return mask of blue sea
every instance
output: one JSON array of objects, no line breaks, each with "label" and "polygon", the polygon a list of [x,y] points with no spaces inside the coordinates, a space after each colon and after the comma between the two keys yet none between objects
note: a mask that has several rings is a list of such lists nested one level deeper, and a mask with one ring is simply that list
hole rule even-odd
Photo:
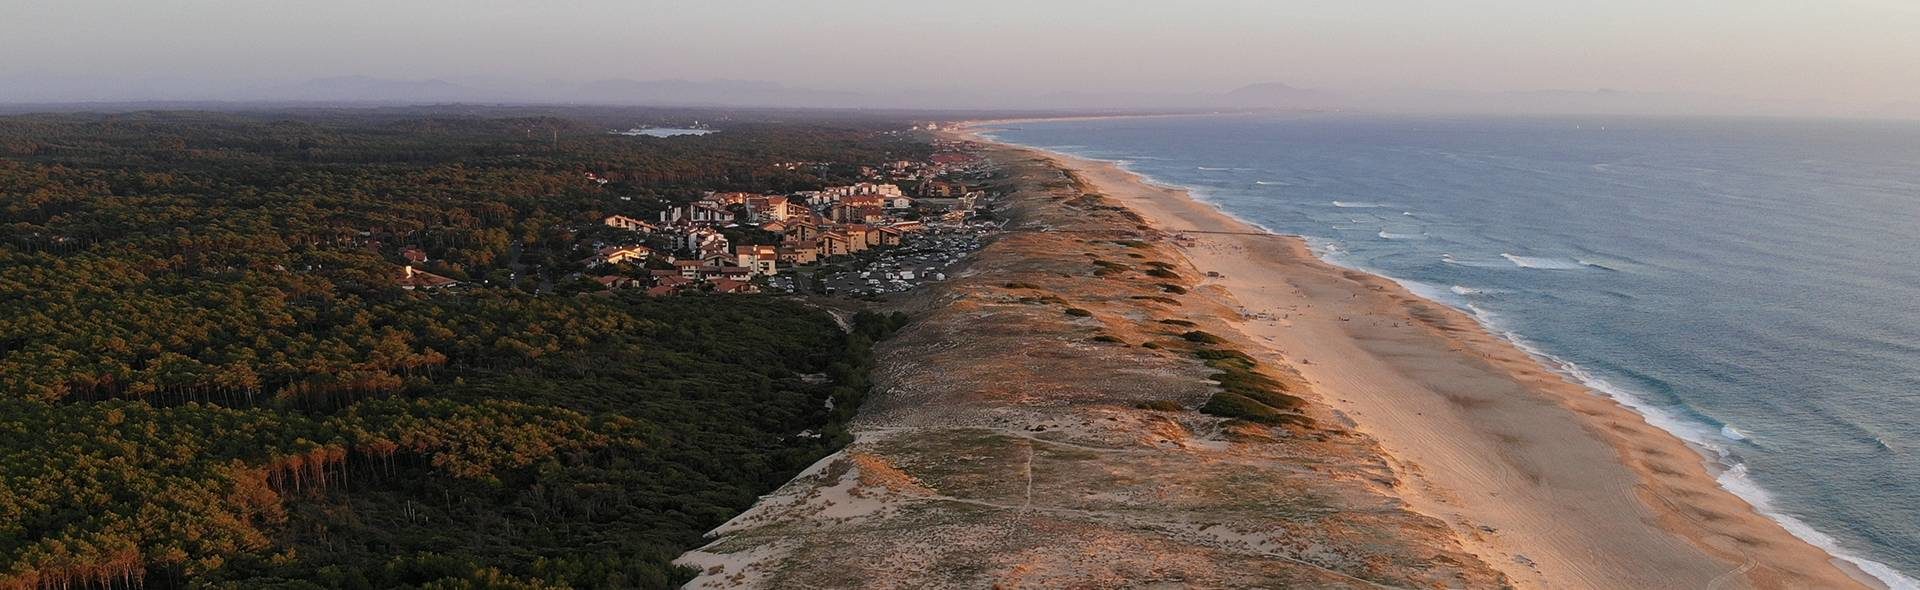
[{"label": "blue sea", "polygon": [[1424,296],[1470,311],[1485,324],[1601,394],[1614,397],[1702,449],[1725,468],[1721,483],[1773,515],[1791,530],[1897,587],[1914,588],[1920,569],[1920,123],[1886,121],[1608,118],[1436,118],[1315,115],[1251,115],[1032,122],[1003,125],[988,134],[1007,141],[1120,163],[1158,183],[1187,187],[1205,201],[1275,232],[1302,235],[1329,261],[1391,277]]}]

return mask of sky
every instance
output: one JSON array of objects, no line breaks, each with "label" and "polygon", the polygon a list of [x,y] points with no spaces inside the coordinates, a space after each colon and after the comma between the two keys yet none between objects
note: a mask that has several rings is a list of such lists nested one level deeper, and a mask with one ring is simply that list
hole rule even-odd
[{"label": "sky", "polygon": [[1035,98],[1063,92],[1216,93],[1263,81],[1365,96],[1410,92],[1484,93],[1605,89],[1869,109],[1920,98],[1920,0],[1328,0],[1195,0],[1173,1],[988,0],[911,2],[899,0],[544,0],[330,0],[324,3],[271,0],[0,0],[0,80],[18,86],[52,78],[123,82],[171,78],[241,86],[340,76],[445,80],[491,88],[523,88],[606,79],[756,80],[812,89],[878,93],[950,90]]}]

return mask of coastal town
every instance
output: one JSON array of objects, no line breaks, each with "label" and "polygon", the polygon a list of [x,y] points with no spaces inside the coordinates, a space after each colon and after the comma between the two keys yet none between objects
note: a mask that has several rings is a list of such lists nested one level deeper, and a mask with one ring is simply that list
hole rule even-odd
[{"label": "coastal town", "polygon": [[[991,199],[983,187],[991,172],[964,142],[935,141],[935,152],[923,160],[898,160],[872,165],[857,165],[854,182],[780,194],[704,191],[690,201],[673,203],[650,213],[616,213],[565,228],[565,234],[580,237],[570,245],[570,260],[532,291],[567,293],[636,289],[657,297],[686,293],[746,294],[767,292],[868,297],[905,291],[926,282],[945,279],[945,270],[982,245],[982,239],[1000,226],[991,213]],[[415,245],[403,245],[393,251],[399,258],[397,286],[416,291],[457,291],[471,283],[434,272],[427,251]],[[582,172],[586,181],[620,199],[599,172]],[[829,165],[818,162],[792,162],[777,165],[788,170]],[[503,280],[495,276],[490,282],[518,283],[523,268],[515,268]]]}]

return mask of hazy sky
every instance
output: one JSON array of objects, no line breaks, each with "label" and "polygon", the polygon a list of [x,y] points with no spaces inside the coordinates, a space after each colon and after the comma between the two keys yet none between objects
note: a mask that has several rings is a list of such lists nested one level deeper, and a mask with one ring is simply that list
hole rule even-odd
[{"label": "hazy sky", "polygon": [[1021,92],[1069,90],[1224,91],[1250,82],[1283,81],[1296,86],[1345,90],[1419,88],[1478,91],[1609,88],[1635,91],[1721,94],[1785,100],[1826,99],[1861,105],[1920,100],[1920,0],[1353,0],[1295,1],[827,0],[649,2],[608,0],[332,0],[309,2],[254,0],[0,0],[0,77],[30,74],[120,78],[173,77],[254,80],[359,75],[399,78],[566,80],[673,78],[767,80],[818,88],[972,87]]}]

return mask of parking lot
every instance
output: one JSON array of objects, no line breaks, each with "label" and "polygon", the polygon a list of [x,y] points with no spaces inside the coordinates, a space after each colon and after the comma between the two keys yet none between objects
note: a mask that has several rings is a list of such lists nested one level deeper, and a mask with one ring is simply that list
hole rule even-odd
[{"label": "parking lot", "polygon": [[926,231],[909,234],[901,246],[865,252],[858,255],[785,272],[769,280],[769,285],[774,291],[793,292],[809,291],[815,293],[850,296],[875,295],[904,292],[926,283],[945,279],[947,269],[980,248],[988,234],[999,229],[995,222],[976,222],[965,225],[948,225],[930,226]]}]

